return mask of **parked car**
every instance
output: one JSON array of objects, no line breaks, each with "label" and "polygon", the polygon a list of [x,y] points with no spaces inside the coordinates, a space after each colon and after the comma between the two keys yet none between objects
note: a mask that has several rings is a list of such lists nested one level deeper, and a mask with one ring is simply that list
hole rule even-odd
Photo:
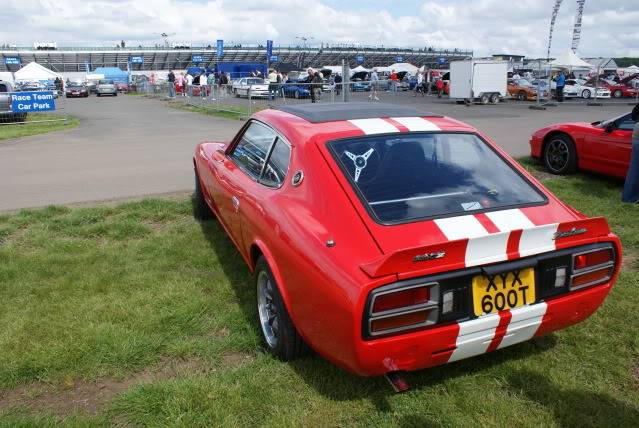
[{"label": "parked car", "polygon": [[362,376],[387,375],[396,382],[402,371],[417,370],[494,351],[573,325],[589,317],[603,302],[620,272],[621,245],[603,218],[589,218],[564,204],[479,130],[451,118],[426,114],[416,108],[380,103],[333,104],[289,104],[255,113],[230,142],[204,142],[195,149],[195,214],[200,218],[216,216],[254,275],[256,295],[254,311],[267,350],[284,361],[305,355],[310,348],[340,367]]},{"label": "parked car", "polygon": [[70,84],[66,86],[65,91],[65,95],[67,98],[78,97],[87,97],[89,96],[89,92],[86,86],[82,85],[74,84]]},{"label": "parked car", "polygon": [[520,101],[533,100],[537,100],[537,91],[530,82],[525,79],[508,79],[507,86],[507,90],[510,96]]},{"label": "parked car", "polygon": [[246,78],[241,78],[233,82],[232,89],[233,94],[238,97],[242,96],[255,98],[262,97],[268,97],[269,93],[268,89],[269,85],[264,79],[253,77],[244,77]]},{"label": "parked car", "polygon": [[629,113],[608,120],[589,123],[565,123],[552,125],[536,131],[532,136],[530,142],[531,156],[541,159],[548,171],[552,173],[561,175],[574,173],[578,169],[591,171],[620,178],[625,178],[629,166],[632,147],[631,140],[634,123]]},{"label": "parked car", "polygon": [[[361,81],[356,81],[351,83],[351,91],[355,92],[370,91],[371,91],[371,82],[367,80],[359,80]],[[378,90],[380,90],[379,87]]]},{"label": "parked car", "polygon": [[616,98],[629,97],[636,97],[639,92],[639,89],[633,87],[629,85],[630,82],[639,77],[639,74],[634,74],[622,79],[618,82],[602,80],[600,82],[601,85],[610,91],[612,97]]},{"label": "parked car", "polygon": [[129,90],[129,84],[126,82],[114,82],[115,86],[118,92],[128,92]]},{"label": "parked car", "polygon": [[307,85],[293,81],[289,79],[286,83],[281,85],[279,88],[278,94],[279,94],[286,98],[297,98],[295,99],[310,98],[310,91]]},{"label": "parked car", "polygon": [[117,96],[118,94],[117,88],[112,80],[99,80],[96,86],[96,93],[98,97],[105,95],[110,95]]},{"label": "parked car", "polygon": [[[571,98],[580,97],[586,99],[594,98],[595,91],[595,87],[585,85],[585,80],[566,79],[563,93],[565,98]],[[596,90],[598,98],[610,98],[611,94],[609,90],[601,86],[600,85]],[[554,92],[556,89],[556,82],[552,81],[551,88]]]},{"label": "parked car", "polygon": [[13,122],[24,122],[27,117],[27,113],[17,113],[12,111],[11,106],[11,102],[10,93],[16,92],[16,89],[11,82],[0,80],[0,123]]}]

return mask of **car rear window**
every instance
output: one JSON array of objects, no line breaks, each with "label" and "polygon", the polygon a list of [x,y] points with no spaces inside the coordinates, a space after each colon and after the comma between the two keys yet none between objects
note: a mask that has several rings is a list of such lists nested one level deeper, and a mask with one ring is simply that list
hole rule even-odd
[{"label": "car rear window", "polygon": [[478,136],[467,133],[410,133],[404,134],[363,137],[333,141],[328,144],[333,156],[363,202],[376,221],[383,223],[398,223],[443,216],[474,213],[511,207],[542,204],[546,202],[546,198]]}]

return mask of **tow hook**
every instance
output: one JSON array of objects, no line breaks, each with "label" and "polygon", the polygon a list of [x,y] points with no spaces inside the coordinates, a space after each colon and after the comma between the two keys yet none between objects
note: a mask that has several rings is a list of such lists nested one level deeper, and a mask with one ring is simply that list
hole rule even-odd
[{"label": "tow hook", "polygon": [[404,377],[404,371],[391,371],[393,372],[388,372],[384,375],[393,388],[396,393],[404,392],[410,389],[410,387]]}]

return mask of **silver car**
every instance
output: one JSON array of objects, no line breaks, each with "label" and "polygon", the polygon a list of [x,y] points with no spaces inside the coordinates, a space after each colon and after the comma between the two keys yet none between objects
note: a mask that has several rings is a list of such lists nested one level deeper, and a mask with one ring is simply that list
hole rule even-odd
[{"label": "silver car", "polygon": [[96,89],[97,96],[99,97],[103,95],[110,95],[117,96],[118,92],[116,86],[112,80],[99,80]]}]

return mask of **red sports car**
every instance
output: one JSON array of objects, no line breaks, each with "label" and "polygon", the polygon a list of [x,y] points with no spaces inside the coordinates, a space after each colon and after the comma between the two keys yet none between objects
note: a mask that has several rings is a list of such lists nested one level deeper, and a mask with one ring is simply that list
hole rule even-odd
[{"label": "red sports car", "polygon": [[256,314],[267,349],[279,359],[290,360],[313,350],[340,367],[363,376],[387,375],[399,390],[407,387],[400,372],[430,367],[497,350],[583,321],[601,305],[618,275],[622,246],[603,218],[588,218],[562,203],[482,133],[464,123],[405,107],[373,103],[287,105],[256,113],[230,143],[200,143],[194,157],[197,216],[207,217],[214,213],[255,276]]},{"label": "red sports car", "polygon": [[632,146],[631,141],[633,128],[635,123],[629,113],[612,119],[590,123],[569,123],[552,125],[541,129],[535,132],[530,139],[531,156],[542,159],[545,166],[552,174],[568,174],[573,173],[578,169],[586,170],[621,178],[626,176],[630,160]]},{"label": "red sports car", "polygon": [[632,97],[636,97],[639,92],[639,89],[634,88],[628,85],[628,83],[635,79],[639,78],[639,74],[633,74],[623,79],[616,83],[612,83],[605,81],[601,81],[604,86],[609,89],[613,98]]}]

